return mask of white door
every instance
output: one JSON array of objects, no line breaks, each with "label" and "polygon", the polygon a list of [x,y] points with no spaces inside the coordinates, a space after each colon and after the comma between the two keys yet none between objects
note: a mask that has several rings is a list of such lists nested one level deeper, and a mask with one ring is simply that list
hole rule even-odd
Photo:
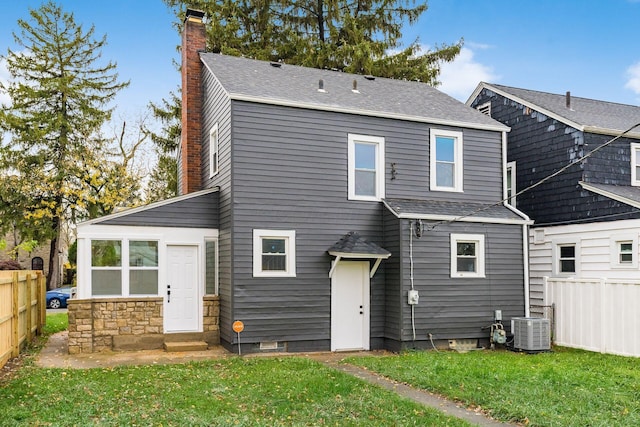
[{"label": "white door", "polygon": [[168,245],[167,250],[167,280],[165,289],[164,308],[164,326],[165,332],[198,332],[200,325],[200,307],[198,269],[198,246]]},{"label": "white door", "polygon": [[331,351],[358,350],[369,350],[369,296],[370,292],[369,269],[369,262],[340,261],[332,276],[331,305]]}]

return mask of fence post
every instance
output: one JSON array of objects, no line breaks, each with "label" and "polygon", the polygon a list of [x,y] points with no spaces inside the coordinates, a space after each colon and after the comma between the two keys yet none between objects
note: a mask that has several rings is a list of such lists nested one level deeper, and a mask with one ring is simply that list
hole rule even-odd
[{"label": "fence post", "polygon": [[607,349],[607,342],[606,344],[607,335],[605,332],[610,324],[605,321],[608,317],[608,301],[607,297],[608,293],[606,292],[607,278],[601,278],[600,280],[599,289],[600,293],[599,297],[600,309],[600,325],[601,325],[599,338],[600,342],[600,353],[606,353]]},{"label": "fence post", "polygon": [[18,277],[18,273],[13,271],[12,278],[12,297],[13,301],[12,326],[12,357],[18,357],[20,348],[19,341],[19,298]]},{"label": "fence post", "polygon": [[41,271],[37,271],[36,274],[37,289],[38,295],[38,322],[37,331],[38,335],[42,335],[43,331],[43,328],[46,323],[46,291],[44,277]]},{"label": "fence post", "polygon": [[32,302],[33,298],[32,283],[32,278],[31,273],[27,273],[25,277],[26,297],[26,307],[27,311],[26,314],[26,338],[27,342],[31,342],[33,337],[32,333],[33,317],[33,311]]}]

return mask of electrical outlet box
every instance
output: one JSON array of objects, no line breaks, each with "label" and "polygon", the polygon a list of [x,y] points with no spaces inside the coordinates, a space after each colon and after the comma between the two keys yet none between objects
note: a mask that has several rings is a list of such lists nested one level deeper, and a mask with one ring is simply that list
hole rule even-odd
[{"label": "electrical outlet box", "polygon": [[419,301],[419,295],[417,290],[410,290],[408,294],[408,304],[411,305],[417,305]]}]

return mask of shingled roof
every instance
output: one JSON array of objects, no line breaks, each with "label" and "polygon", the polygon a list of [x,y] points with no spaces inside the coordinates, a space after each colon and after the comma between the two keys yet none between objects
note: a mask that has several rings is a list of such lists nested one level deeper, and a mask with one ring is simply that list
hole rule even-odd
[{"label": "shingled roof", "polygon": [[361,256],[364,258],[374,257],[375,258],[388,258],[391,254],[390,252],[376,244],[368,241],[359,235],[359,233],[351,231],[346,234],[337,242],[333,246],[329,248],[327,252],[332,255],[351,256]]},{"label": "shingled roof", "polygon": [[509,128],[459,101],[424,83],[358,75],[335,71],[310,68],[210,53],[201,53],[201,59],[206,68],[215,76],[231,99],[373,116],[385,117],[438,124],[490,130],[507,131]]},{"label": "shingled roof", "polygon": [[510,223],[519,224],[528,221],[524,214],[520,215],[516,213],[517,211],[510,209],[501,203],[493,204],[486,204],[466,202],[459,202],[436,200],[390,199],[384,199],[384,204],[396,217],[408,219],[420,219],[442,221],[482,222],[491,223]]},{"label": "shingled roof", "polygon": [[[616,135],[628,129],[632,126],[640,123],[640,107],[636,106],[578,97],[571,95],[569,108],[567,108],[567,94],[556,94],[481,82],[466,103],[470,105],[482,89],[486,89],[533,109],[579,130],[587,132]],[[636,138],[640,138],[640,126],[627,135]]]}]

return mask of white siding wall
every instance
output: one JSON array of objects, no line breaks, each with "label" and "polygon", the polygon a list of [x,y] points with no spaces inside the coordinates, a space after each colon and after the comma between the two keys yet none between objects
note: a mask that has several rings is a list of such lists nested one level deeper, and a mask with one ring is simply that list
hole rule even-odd
[{"label": "white siding wall", "polygon": [[[640,235],[640,220],[624,220],[617,221],[532,228],[530,232],[530,262],[531,296],[532,314],[541,312],[535,307],[544,305],[543,277],[558,277],[584,279],[603,279],[640,280],[638,239]],[[576,274],[570,275],[558,275],[554,258],[555,248],[559,243],[576,242]],[[629,266],[621,267],[612,262],[612,254],[616,255],[615,240],[627,240],[634,241],[634,263]]]}]

